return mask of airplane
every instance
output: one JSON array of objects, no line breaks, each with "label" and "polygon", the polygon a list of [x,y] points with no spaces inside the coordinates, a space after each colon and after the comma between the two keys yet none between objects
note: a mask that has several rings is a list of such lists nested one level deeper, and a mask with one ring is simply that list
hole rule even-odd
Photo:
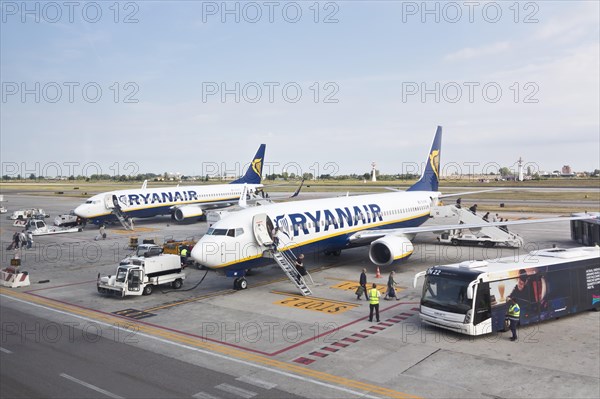
[{"label": "airplane", "polygon": [[228,184],[153,188],[147,188],[147,181],[139,189],[117,190],[98,194],[88,199],[74,210],[76,215],[97,224],[118,220],[127,228],[133,228],[129,221],[131,217],[144,218],[170,214],[174,220],[179,221],[202,216],[206,209],[213,209],[227,207],[237,204],[240,197],[245,188],[249,194],[255,193],[263,187],[261,183],[266,144],[261,144],[244,176]]},{"label": "airplane", "polygon": [[[438,126],[421,178],[406,191],[278,203],[248,208],[232,213],[212,226],[193,248],[190,256],[202,266],[222,272],[229,277],[236,277],[234,284],[235,289],[246,288],[245,274],[250,269],[266,265],[277,259],[277,253],[284,254],[292,249],[299,253],[311,253],[316,252],[338,255],[345,249],[369,245],[369,258],[376,266],[388,266],[395,262],[406,260],[415,250],[411,241],[417,233],[461,229],[529,223],[569,220],[574,218],[554,218],[520,221],[421,226],[430,216],[432,207],[437,206],[441,198],[458,196],[466,193],[443,195],[438,191],[441,149],[442,127]],[[272,232],[274,227],[279,227],[277,251],[273,251],[273,241]],[[294,277],[291,271],[287,276]],[[285,265],[281,268],[287,273]]]}]

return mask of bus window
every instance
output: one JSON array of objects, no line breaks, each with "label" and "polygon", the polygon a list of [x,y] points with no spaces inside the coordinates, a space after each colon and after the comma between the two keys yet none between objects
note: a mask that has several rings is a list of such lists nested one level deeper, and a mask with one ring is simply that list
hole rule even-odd
[{"label": "bus window", "polygon": [[468,299],[466,293],[470,281],[453,279],[448,278],[441,276],[430,275],[426,276],[421,303],[422,305],[436,309],[450,312],[464,314],[471,309],[471,300]]}]

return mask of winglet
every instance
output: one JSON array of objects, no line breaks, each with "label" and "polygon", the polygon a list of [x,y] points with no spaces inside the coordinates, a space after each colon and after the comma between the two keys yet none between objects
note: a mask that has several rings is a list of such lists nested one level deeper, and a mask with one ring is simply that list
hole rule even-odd
[{"label": "winglet", "polygon": [[406,191],[437,191],[439,184],[440,157],[441,151],[442,127],[438,126],[426,163],[425,169],[419,181],[418,181]]},{"label": "winglet", "polygon": [[261,144],[257,152],[249,166],[244,176],[230,183],[231,184],[260,184],[262,179],[262,170],[264,162],[264,158],[266,145],[265,144]]}]

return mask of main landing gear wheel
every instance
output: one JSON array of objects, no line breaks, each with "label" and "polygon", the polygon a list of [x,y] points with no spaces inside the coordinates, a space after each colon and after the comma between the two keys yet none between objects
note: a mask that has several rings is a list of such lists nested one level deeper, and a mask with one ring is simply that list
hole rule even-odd
[{"label": "main landing gear wheel", "polygon": [[236,278],[234,281],[234,285],[233,283],[234,290],[242,290],[246,289],[248,285],[247,280],[243,277],[239,278]]}]

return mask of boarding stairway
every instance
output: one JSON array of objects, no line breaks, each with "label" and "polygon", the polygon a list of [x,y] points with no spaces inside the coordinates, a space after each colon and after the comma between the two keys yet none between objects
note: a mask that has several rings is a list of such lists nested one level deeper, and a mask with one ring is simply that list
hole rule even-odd
[{"label": "boarding stairway", "polygon": [[120,207],[114,207],[112,210],[112,214],[115,215],[123,227],[127,230],[134,230],[133,223],[133,221],[126,217],[122,212]]},{"label": "boarding stairway", "polygon": [[[511,247],[522,247],[524,243],[522,238],[516,234],[503,229],[500,227],[491,225],[485,227],[469,229],[475,235],[479,237],[487,237],[491,240],[497,243],[502,243]],[[481,224],[482,222],[486,222],[482,217],[472,212],[468,209],[456,207],[455,205],[449,205],[432,208],[431,215],[434,217],[451,217],[458,216],[459,224]]]},{"label": "boarding stairway", "polygon": [[[288,277],[291,282],[299,289],[303,296],[309,296],[313,294],[310,289],[306,283],[303,277],[298,271],[295,266],[295,258],[291,251],[289,253],[277,251],[275,248],[270,251],[273,258]],[[310,279],[310,276],[307,271],[306,277],[307,275]]]}]

